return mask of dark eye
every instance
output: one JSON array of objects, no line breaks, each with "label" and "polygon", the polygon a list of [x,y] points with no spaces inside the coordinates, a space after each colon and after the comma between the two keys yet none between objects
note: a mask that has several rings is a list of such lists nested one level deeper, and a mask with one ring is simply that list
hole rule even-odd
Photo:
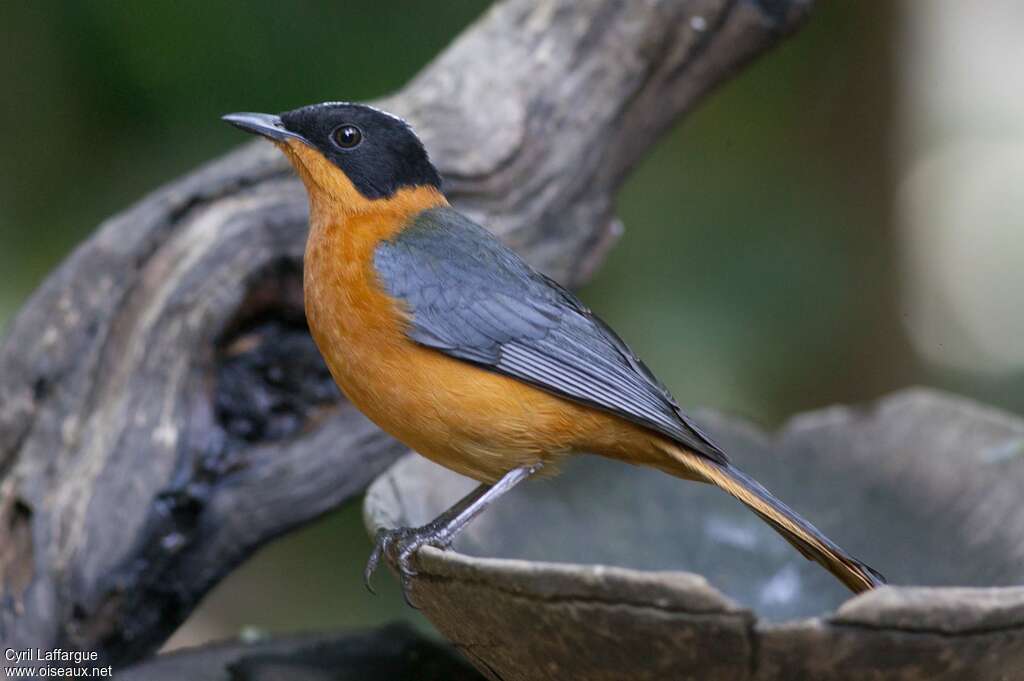
[{"label": "dark eye", "polygon": [[355,126],[346,124],[336,128],[332,134],[333,142],[343,149],[350,149],[359,145],[362,140],[362,132]]}]

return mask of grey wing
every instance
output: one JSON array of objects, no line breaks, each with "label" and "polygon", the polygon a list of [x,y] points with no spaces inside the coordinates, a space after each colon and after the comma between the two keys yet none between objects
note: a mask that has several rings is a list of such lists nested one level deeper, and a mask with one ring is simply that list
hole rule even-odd
[{"label": "grey wing", "polygon": [[449,207],[423,212],[395,238],[377,246],[374,263],[385,290],[406,304],[411,314],[410,338],[424,346],[524,381],[561,396],[611,413],[654,430],[720,463],[727,462],[723,451],[682,412],[674,399],[625,343],[570,292],[535,270],[484,229]]}]

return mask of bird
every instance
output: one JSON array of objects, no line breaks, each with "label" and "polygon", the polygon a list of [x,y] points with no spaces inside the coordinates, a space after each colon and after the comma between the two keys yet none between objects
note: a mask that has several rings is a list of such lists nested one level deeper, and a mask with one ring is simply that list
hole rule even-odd
[{"label": "bird", "polygon": [[270,140],[289,160],[308,193],[310,226],[303,263],[304,306],[311,334],[341,392],[375,424],[417,453],[480,484],[464,498],[424,526],[379,529],[364,574],[367,588],[382,556],[392,559],[409,603],[417,550],[426,545],[447,549],[460,531],[491,504],[526,479],[554,474],[565,457],[584,452],[654,468],[682,479],[712,484],[744,504],[807,558],[818,562],[854,593],[884,585],[883,575],[848,553],[732,463],[717,442],[685,413],[664,385],[617,334],[574,294],[535,268],[485,228],[452,207],[442,190],[442,179],[412,127],[399,117],[360,102],[323,102],[279,114],[235,113],[222,116],[227,123]]}]

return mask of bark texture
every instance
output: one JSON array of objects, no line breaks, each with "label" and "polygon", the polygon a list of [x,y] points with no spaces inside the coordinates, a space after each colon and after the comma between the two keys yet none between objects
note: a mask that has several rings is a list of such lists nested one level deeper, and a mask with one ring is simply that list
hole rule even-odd
[{"label": "bark texture", "polygon": [[[0,647],[57,646],[98,651],[104,661],[123,664],[153,651],[215,583],[262,543],[318,516],[358,493],[403,451],[340,398],[307,334],[301,303],[301,259],[306,229],[306,196],[272,146],[254,142],[162,188],[104,224],[51,275],[16,316],[0,350]],[[720,82],[798,25],[808,4],[797,0],[648,0],[642,1],[508,0],[493,7],[402,91],[377,103],[410,119],[430,150],[458,207],[484,222],[544,270],[571,286],[594,271],[622,229],[613,212],[614,193],[630,169],[668,127]]]}]

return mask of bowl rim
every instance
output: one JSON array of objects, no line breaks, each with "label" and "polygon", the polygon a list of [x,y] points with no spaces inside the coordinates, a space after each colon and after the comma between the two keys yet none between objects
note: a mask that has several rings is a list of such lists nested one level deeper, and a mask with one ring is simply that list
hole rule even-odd
[{"label": "bowl rim", "polygon": [[[598,564],[542,561],[474,556],[456,551],[424,547],[416,555],[418,575],[412,579],[414,592],[418,581],[457,581],[473,587],[504,591],[540,601],[577,599],[610,604],[637,605],[669,612],[734,615],[749,621],[761,631],[780,632],[803,627],[853,626],[913,633],[961,636],[1024,629],[1024,584],[986,587],[889,585],[849,597],[834,609],[808,617],[770,621],[753,609],[732,600],[700,574],[682,570],[646,570]],[[871,413],[882,415],[904,408],[936,407],[958,411],[968,418],[995,424],[1024,433],[1024,421],[1010,413],[951,393],[913,386],[887,395],[865,405]],[[782,439],[837,419],[863,419],[866,407],[834,405],[792,416],[777,429],[767,430],[750,421],[707,410],[700,410],[749,430],[751,436]],[[386,496],[398,501],[397,473],[421,457],[410,452],[384,471],[368,489],[364,502],[364,521],[372,537],[378,528],[399,525],[400,518],[388,517]],[[389,508],[405,511],[398,502]]]},{"label": "bowl rim", "polygon": [[835,609],[815,616],[777,621],[767,620],[756,611],[729,598],[701,575],[683,570],[646,570],[596,564],[528,560],[471,556],[454,550],[423,547],[417,557],[418,579],[437,581],[457,581],[473,587],[501,591],[541,602],[556,600],[582,600],[610,605],[629,605],[676,613],[734,615],[754,623],[761,629],[783,631],[795,626],[853,625],[877,629],[892,629],[910,633],[949,635],[970,635],[1024,627],[1024,585],[987,587],[886,585],[870,591],[852,595]]}]

